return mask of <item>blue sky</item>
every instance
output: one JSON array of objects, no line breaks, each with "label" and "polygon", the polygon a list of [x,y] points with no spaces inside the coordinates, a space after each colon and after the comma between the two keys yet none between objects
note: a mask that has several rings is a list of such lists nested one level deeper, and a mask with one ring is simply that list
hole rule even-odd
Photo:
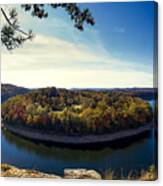
[{"label": "blue sky", "polygon": [[[118,53],[121,53],[120,57],[127,60],[131,60],[136,62],[141,63],[143,58],[145,64],[152,62],[153,44],[153,27],[154,21],[153,17],[154,11],[153,6],[153,2],[142,2],[140,3],[113,3],[103,4],[99,6],[97,5],[92,9],[94,13],[95,17],[97,21],[97,28],[99,31],[106,48],[119,57]],[[100,9],[103,9],[102,14]]]},{"label": "blue sky", "polygon": [[40,87],[53,86],[70,88],[75,87],[100,87],[104,88],[123,87],[153,87],[153,54],[154,26],[154,2],[148,2],[126,3],[102,3],[80,4],[80,8],[88,7],[92,13],[96,23],[94,27],[85,24],[85,29],[83,33],[73,27],[73,23],[64,11],[60,9],[56,11],[49,9],[50,11],[48,19],[42,21],[32,17],[24,13],[18,6],[19,14],[19,19],[22,26],[25,30],[32,28],[36,36],[32,42],[28,42],[22,47],[13,51],[12,54],[3,49],[2,58],[2,82],[15,84],[28,87]]}]

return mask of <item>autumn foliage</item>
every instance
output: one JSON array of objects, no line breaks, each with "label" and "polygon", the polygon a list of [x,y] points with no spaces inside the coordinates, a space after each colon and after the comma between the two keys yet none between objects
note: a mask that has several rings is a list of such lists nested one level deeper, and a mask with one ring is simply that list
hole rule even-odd
[{"label": "autumn foliage", "polygon": [[64,134],[69,135],[78,135],[99,134],[110,133],[118,131],[123,130],[134,128],[147,124],[152,120],[152,111],[149,103],[137,97],[135,97],[130,94],[124,93],[120,91],[113,91],[107,92],[105,91],[75,90],[57,89],[54,87],[50,88],[46,88],[42,89],[34,90],[24,95],[19,95],[11,98],[2,105],[2,114],[3,122],[18,127],[24,127],[31,128],[34,130],[48,131],[48,132],[57,134],[62,135]]}]

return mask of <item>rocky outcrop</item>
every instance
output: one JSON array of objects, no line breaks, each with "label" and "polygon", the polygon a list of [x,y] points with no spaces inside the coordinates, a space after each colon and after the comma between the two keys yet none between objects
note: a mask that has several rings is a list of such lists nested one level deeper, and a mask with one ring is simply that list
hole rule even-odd
[{"label": "rocky outcrop", "polygon": [[34,170],[23,169],[19,169],[13,166],[6,164],[1,164],[1,176],[4,177],[15,177],[30,178],[46,178],[61,179],[61,177],[56,175],[51,174],[47,174]]},{"label": "rocky outcrop", "polygon": [[65,169],[64,171],[64,175],[63,177],[57,176],[59,175],[49,174],[43,173],[35,170],[21,169],[15,167],[7,164],[1,164],[1,176],[4,177],[14,177],[31,178],[45,178],[62,179],[60,178],[69,179],[102,179],[101,175],[94,170],[78,169]]},{"label": "rocky outcrop", "polygon": [[61,178],[68,179],[92,179],[101,180],[99,179],[111,180],[116,179],[116,180],[120,179],[127,180],[131,180],[154,181],[158,179],[157,169],[156,169],[154,165],[152,165],[146,170],[142,170],[139,172],[141,173],[136,176],[137,175],[132,175],[132,171],[126,176],[128,177],[121,176],[123,177],[117,177],[116,172],[115,174],[112,170],[109,174],[106,174],[102,179],[102,177],[99,173],[94,170],[80,169],[65,169],[64,171],[64,175],[63,177],[57,176],[59,175],[49,174],[43,173],[35,170],[21,169],[15,167],[7,164],[1,164],[1,176],[4,177],[12,177],[31,178],[44,178],[63,179]]},{"label": "rocky outcrop", "polygon": [[94,170],[78,169],[65,169],[64,172],[64,178],[67,179],[102,179],[101,175]]}]

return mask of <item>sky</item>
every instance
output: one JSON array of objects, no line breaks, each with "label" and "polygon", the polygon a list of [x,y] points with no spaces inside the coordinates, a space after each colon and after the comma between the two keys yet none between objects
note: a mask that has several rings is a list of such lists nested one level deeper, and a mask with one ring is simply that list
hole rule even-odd
[{"label": "sky", "polygon": [[[138,87],[153,87],[153,65],[154,54],[153,50],[154,44],[154,2],[130,2],[122,3],[96,3],[78,4],[82,8],[89,8],[95,20],[95,26],[84,25],[84,33],[74,28],[72,21],[65,11],[61,9],[55,10],[48,8],[49,14],[48,18],[43,20],[39,20],[26,13],[17,5],[13,5],[5,8],[16,7],[19,13],[19,20],[20,24],[24,30],[32,29],[36,37],[31,41],[26,42],[23,46],[10,52],[2,46],[1,65],[1,79],[2,83],[8,83],[31,88],[53,86],[65,88],[115,88]],[[4,22],[2,17],[2,23]]]}]

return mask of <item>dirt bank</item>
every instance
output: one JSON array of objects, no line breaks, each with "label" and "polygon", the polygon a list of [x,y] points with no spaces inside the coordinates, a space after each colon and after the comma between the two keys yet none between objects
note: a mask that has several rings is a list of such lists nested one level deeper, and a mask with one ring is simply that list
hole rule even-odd
[{"label": "dirt bank", "polygon": [[118,140],[125,138],[134,136],[138,135],[142,133],[150,130],[152,126],[152,124],[147,124],[138,128],[125,130],[126,131],[121,131],[110,134],[96,135],[78,136],[63,136],[49,133],[45,133],[38,131],[32,131],[28,129],[20,128],[16,127],[6,124],[4,124],[4,127],[11,132],[30,139],[43,141],[48,142],[60,143],[67,144],[72,144],[74,145],[98,143],[108,142]]}]

